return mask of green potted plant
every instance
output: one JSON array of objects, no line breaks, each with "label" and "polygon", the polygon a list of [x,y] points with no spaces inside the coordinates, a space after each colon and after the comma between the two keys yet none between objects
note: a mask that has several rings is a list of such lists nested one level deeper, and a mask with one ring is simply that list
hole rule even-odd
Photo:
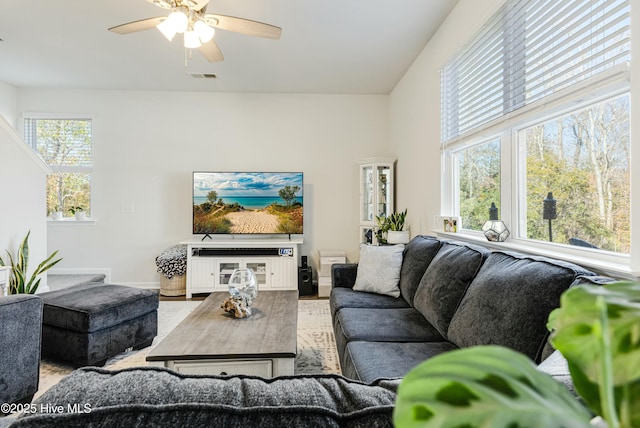
[{"label": "green potted plant", "polygon": [[74,215],[76,220],[81,221],[86,219],[86,214],[83,207],[81,206],[73,206],[69,208],[69,211]]},{"label": "green potted plant", "polygon": [[409,231],[405,229],[405,224],[407,212],[406,208],[403,212],[394,212],[384,219],[384,227],[386,234],[386,239],[387,243],[394,244],[405,243],[409,242]]},{"label": "green potted plant", "polygon": [[[61,258],[53,260],[59,251],[54,252],[42,262],[37,267],[29,279],[28,272],[29,250],[28,240],[30,235],[30,230],[26,235],[19,247],[15,257],[7,250],[9,261],[11,268],[11,276],[9,280],[9,294],[17,294],[21,293],[30,294],[34,294],[37,290],[40,284],[41,278],[37,277],[55,265],[62,260]],[[5,265],[4,261],[0,256],[0,265]]]},{"label": "green potted plant", "polygon": [[553,346],[567,359],[574,387],[581,401],[572,395],[567,388],[541,371],[525,356],[507,348],[495,346],[479,346],[448,352],[427,360],[407,374],[400,385],[394,415],[394,422],[397,427],[512,427],[586,427],[596,425],[612,428],[640,427],[640,283],[616,282],[601,286],[581,285],[569,289],[561,296],[561,306],[550,314],[548,325]]}]

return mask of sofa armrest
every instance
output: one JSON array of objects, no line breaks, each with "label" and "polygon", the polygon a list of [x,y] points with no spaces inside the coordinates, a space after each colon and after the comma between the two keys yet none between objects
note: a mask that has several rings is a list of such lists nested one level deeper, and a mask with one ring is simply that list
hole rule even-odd
[{"label": "sofa armrest", "polygon": [[610,277],[604,276],[594,275],[596,276],[590,275],[579,275],[576,279],[572,285],[573,286],[581,284],[598,285],[596,286],[603,285],[609,283],[619,281]]},{"label": "sofa armrest", "polygon": [[333,264],[331,268],[331,276],[332,288],[338,287],[351,288],[355,285],[355,283],[357,272],[357,263],[345,263],[343,264]]},{"label": "sofa armrest", "polygon": [[0,349],[4,350],[0,354],[0,403],[30,402],[38,387],[41,349],[43,302],[41,297],[27,294],[16,294],[0,298]]}]

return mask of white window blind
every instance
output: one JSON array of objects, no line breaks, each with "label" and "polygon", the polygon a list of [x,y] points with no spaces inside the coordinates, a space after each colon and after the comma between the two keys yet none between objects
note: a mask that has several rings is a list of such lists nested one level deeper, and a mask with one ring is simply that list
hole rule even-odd
[{"label": "white window blind", "polygon": [[441,69],[442,101],[442,141],[446,143],[524,106],[598,74],[612,67],[630,60],[630,9],[629,0],[508,0],[468,43]]},{"label": "white window blind", "polygon": [[57,119],[25,118],[24,139],[54,170],[83,170],[92,167],[92,149],[91,145],[92,131],[92,119]]}]

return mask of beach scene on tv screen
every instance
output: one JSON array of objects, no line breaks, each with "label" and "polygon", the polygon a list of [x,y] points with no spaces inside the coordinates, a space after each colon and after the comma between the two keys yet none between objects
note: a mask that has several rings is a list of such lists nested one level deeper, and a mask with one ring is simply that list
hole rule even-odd
[{"label": "beach scene on tv screen", "polygon": [[303,230],[303,173],[216,172],[193,172],[193,234],[301,234]]}]

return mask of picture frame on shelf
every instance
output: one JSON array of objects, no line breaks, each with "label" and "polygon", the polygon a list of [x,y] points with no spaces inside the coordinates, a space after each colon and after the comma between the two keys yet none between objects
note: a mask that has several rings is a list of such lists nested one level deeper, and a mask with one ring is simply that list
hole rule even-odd
[{"label": "picture frame on shelf", "polygon": [[451,233],[458,233],[460,229],[461,225],[461,218],[456,216],[436,216],[434,219],[434,229],[439,231]]}]

